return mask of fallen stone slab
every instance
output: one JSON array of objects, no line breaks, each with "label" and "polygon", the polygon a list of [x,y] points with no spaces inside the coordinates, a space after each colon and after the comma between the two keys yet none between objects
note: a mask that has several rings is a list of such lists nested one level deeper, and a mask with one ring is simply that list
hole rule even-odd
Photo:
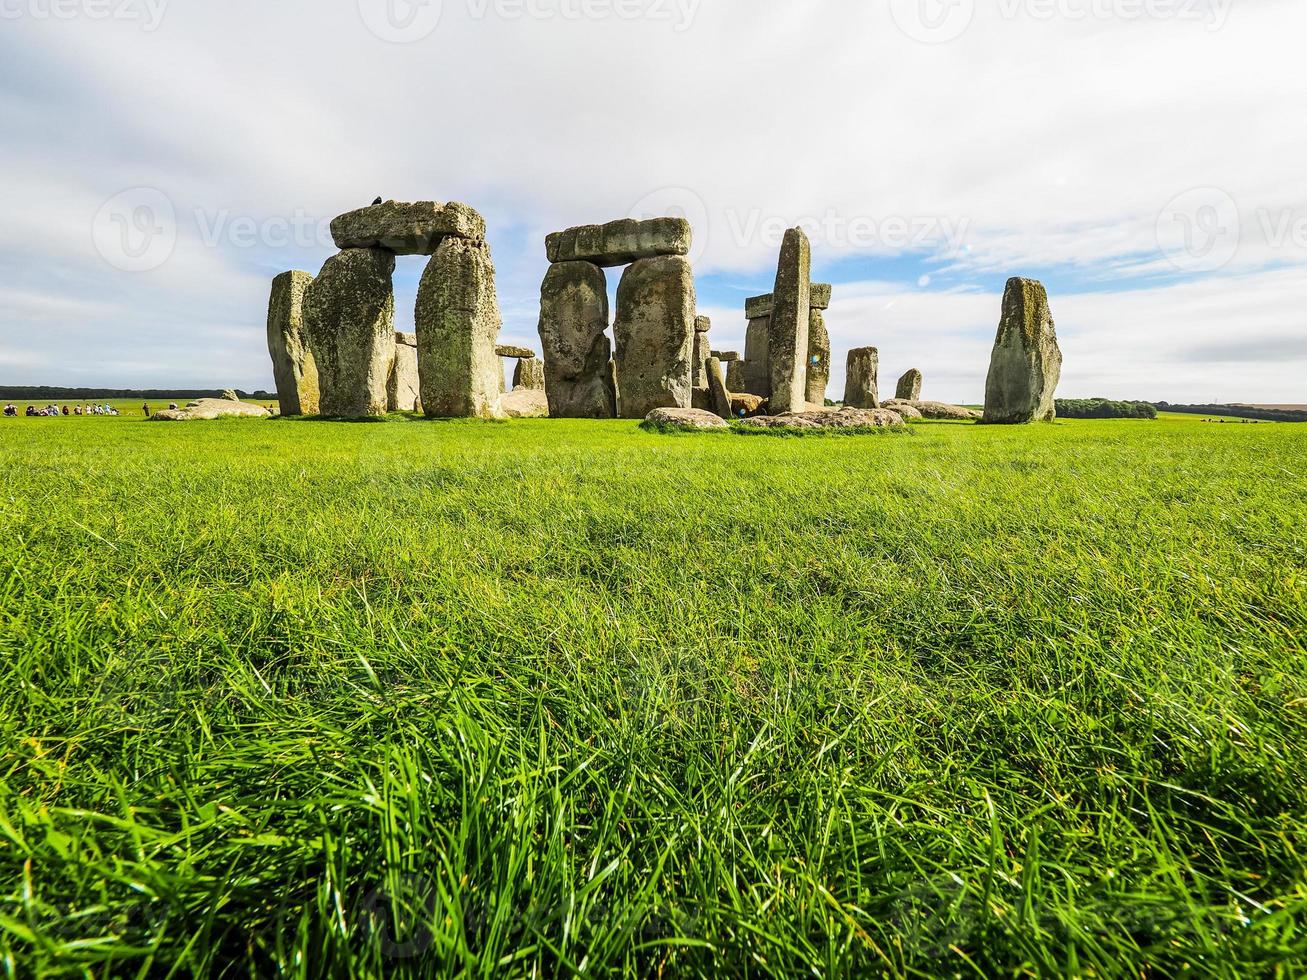
[{"label": "fallen stone slab", "polygon": [[884,407],[901,412],[904,408],[915,409],[923,418],[933,420],[964,421],[981,419],[983,413],[974,409],[933,401],[904,401],[893,399],[886,402]]},{"label": "fallen stone slab", "polygon": [[900,415],[907,422],[923,420],[925,417],[922,412],[911,403],[894,400],[890,400],[896,403],[890,410],[894,411]]},{"label": "fallen stone slab", "polygon": [[578,226],[546,236],[546,253],[550,262],[586,261],[602,267],[625,265],[641,259],[663,256],[683,256],[689,253],[692,241],[692,231],[689,222],[684,218],[661,217],[646,220],[624,219],[599,225]]},{"label": "fallen stone slab", "polygon": [[383,247],[397,255],[433,255],[440,244],[447,236],[482,241],[486,238],[485,222],[481,215],[469,206],[461,203],[387,201],[340,215],[331,222],[331,232],[338,249]]},{"label": "fallen stone slab", "polygon": [[501,397],[501,410],[509,418],[544,418],[549,416],[549,405],[544,389],[518,388]]},{"label": "fallen stone slab", "polygon": [[224,399],[205,398],[190,402],[182,409],[156,411],[150,418],[151,421],[181,421],[210,420],[225,417],[268,418],[270,414],[267,409],[254,404]]},{"label": "fallen stone slab", "polygon": [[732,416],[736,418],[750,417],[760,414],[766,404],[766,400],[760,396],[743,392],[730,392]]},{"label": "fallen stone slab", "polygon": [[535,357],[535,353],[533,350],[523,347],[511,345],[498,345],[495,349],[496,355],[502,358],[515,359],[530,359]]},{"label": "fallen stone slab", "polygon": [[886,409],[856,409],[844,408],[756,417],[745,421],[746,425],[758,427],[803,430],[895,427],[904,425],[903,418],[896,412]]},{"label": "fallen stone slab", "polygon": [[649,413],[641,425],[644,429],[659,430],[677,429],[688,431],[729,430],[729,423],[720,417],[709,411],[691,408],[658,408]]}]

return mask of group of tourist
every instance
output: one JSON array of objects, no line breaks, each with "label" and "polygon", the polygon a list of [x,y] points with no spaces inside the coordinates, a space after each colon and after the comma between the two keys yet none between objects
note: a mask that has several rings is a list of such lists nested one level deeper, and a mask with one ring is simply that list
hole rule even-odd
[{"label": "group of tourist", "polygon": [[[50,404],[43,407],[27,405],[23,414],[27,417],[49,417],[95,415],[112,416],[119,416],[119,411],[108,404],[82,405],[73,406]],[[6,404],[3,410],[3,417],[19,417],[19,411],[15,404]]]}]

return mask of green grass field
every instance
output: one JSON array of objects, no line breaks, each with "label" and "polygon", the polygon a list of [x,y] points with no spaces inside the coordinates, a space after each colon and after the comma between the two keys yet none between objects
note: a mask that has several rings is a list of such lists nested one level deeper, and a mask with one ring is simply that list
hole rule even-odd
[{"label": "green grass field", "polygon": [[1190,418],[1006,428],[921,424],[909,435],[804,439],[649,435],[630,422],[362,423],[247,421],[160,425],[125,419],[0,420],[0,738],[0,960],[9,976],[269,975],[596,976],[1288,976],[1307,968],[1307,427],[1209,425]]}]

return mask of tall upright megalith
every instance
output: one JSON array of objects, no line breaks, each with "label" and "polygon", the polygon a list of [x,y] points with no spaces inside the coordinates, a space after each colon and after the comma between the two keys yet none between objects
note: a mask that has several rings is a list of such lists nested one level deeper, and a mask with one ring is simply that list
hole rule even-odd
[{"label": "tall upright megalith", "polygon": [[919,369],[911,369],[899,379],[896,389],[896,400],[914,402],[920,400],[923,386],[923,375]]},{"label": "tall upright megalith", "polygon": [[769,337],[772,306],[772,295],[767,295],[747,299],[745,309],[748,322],[742,374],[743,391],[765,398],[770,396],[771,382],[769,348]]},{"label": "tall upright megalith", "polygon": [[619,413],[622,418],[643,418],[656,408],[690,408],[692,404],[692,365],[696,316],[696,296],[691,263],[682,255],[665,255],[640,259],[627,268],[617,290],[617,311],[614,325]]},{"label": "tall upright megalith", "polygon": [[519,358],[513,372],[512,385],[514,390],[521,388],[539,391],[545,391],[546,387],[543,362],[538,358]]},{"label": "tall upright megalith", "polygon": [[606,276],[602,268],[588,261],[563,261],[550,266],[542,284],[539,326],[544,366],[544,387],[553,418],[615,418],[616,398],[611,361],[612,347],[608,337],[609,305]]},{"label": "tall upright megalith", "polygon": [[878,349],[874,347],[852,349],[848,354],[844,403],[846,407],[862,409],[877,409],[881,407],[878,390],[878,372],[879,356]]},{"label": "tall upright megalith", "polygon": [[793,228],[785,233],[778,265],[769,330],[768,350],[771,382],[769,409],[772,415],[805,411],[807,403],[806,367],[810,318],[811,250],[809,240],[801,228]]},{"label": "tall upright megalith", "polygon": [[303,295],[314,278],[310,273],[300,271],[289,271],[276,276],[272,283],[267,320],[267,342],[272,361],[281,416],[317,415],[319,408],[319,387],[317,367],[307,342],[303,328]]},{"label": "tall upright megalith", "polygon": [[354,418],[385,415],[388,407],[387,385],[394,357],[395,340],[392,277],[396,255],[383,248],[346,248],[327,260],[318,276],[305,289],[303,303],[303,328],[319,375],[319,414],[332,417]]},{"label": "tall upright megalith", "polygon": [[1055,394],[1061,373],[1062,359],[1045,287],[1035,279],[1011,278],[1006,285],[1001,319],[993,349],[987,383],[983,422],[989,424],[1020,424],[1038,421],[1051,421],[1056,417]]},{"label": "tall upright megalith", "polygon": [[484,241],[447,236],[436,249],[419,283],[415,314],[419,354],[419,371],[422,408],[427,417],[464,418],[492,418],[501,416],[502,365],[495,351],[501,320],[495,284],[495,272],[488,244]]},{"label": "tall upright megalith", "polygon": [[388,406],[390,412],[414,412],[420,405],[420,388],[417,339],[415,334],[396,332],[395,356],[388,382]]},{"label": "tall upright megalith", "polygon": [[708,334],[711,329],[711,318],[704,316],[697,316],[695,322],[695,329],[693,355],[693,374],[692,383],[694,387],[705,387],[709,383],[706,371],[707,362],[711,356],[711,341]]},{"label": "tall upright megalith", "polygon": [[831,368],[831,342],[822,311],[814,308],[810,311],[808,345],[808,356],[806,368],[806,402],[824,407]]}]

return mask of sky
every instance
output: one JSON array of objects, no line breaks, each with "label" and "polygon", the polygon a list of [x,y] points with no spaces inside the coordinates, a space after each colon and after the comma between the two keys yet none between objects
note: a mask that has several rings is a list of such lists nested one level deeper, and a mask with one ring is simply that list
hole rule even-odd
[{"label": "sky", "polygon": [[[383,198],[464,201],[486,215],[507,342],[538,348],[537,318],[547,232],[629,216],[682,215],[691,219],[699,311],[713,319],[713,348],[743,351],[745,298],[771,290],[783,229],[801,225],[813,239],[814,279],[833,282],[831,397],[842,396],[846,351],[878,346],[883,388],[911,367],[925,373],[925,398],[980,403],[1007,277],[1032,276],[1046,283],[1065,361],[1060,395],[1196,402],[1307,403],[1307,73],[1301,68],[1307,4],[1294,0],[330,0],[0,0],[0,385],[271,389],[265,325],[269,281],[287,268],[316,272],[334,250],[327,227],[332,216]],[[397,328],[408,329],[424,258],[400,257],[396,270]]]}]

